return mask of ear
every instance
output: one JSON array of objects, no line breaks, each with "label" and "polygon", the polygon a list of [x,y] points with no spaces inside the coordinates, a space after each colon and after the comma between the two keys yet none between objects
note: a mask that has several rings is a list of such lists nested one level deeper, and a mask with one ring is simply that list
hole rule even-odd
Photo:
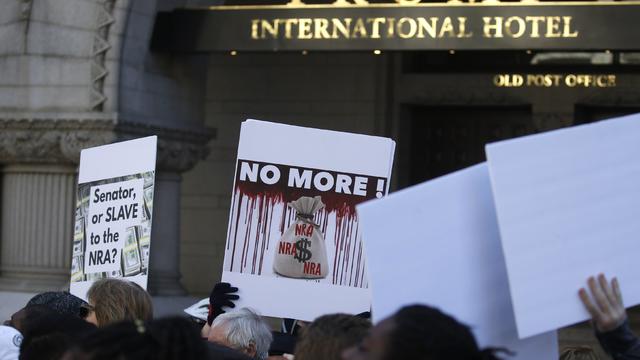
[{"label": "ear", "polygon": [[245,347],[244,351],[249,357],[254,358],[255,358],[257,351],[257,350],[256,346],[254,342],[250,342],[248,346],[246,347]]}]

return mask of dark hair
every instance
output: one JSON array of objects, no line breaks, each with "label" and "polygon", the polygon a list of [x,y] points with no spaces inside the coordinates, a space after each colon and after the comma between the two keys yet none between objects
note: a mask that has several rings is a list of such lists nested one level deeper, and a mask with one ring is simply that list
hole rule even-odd
[{"label": "dark hair", "polygon": [[36,295],[30,299],[26,306],[27,307],[35,305],[43,305],[61,314],[67,314],[76,316],[82,318],[86,317],[85,307],[88,305],[85,301],[67,292],[60,291],[58,292],[46,292]]},{"label": "dark hair", "polygon": [[187,319],[175,317],[156,320],[148,323],[137,320],[117,323],[102,327],[94,333],[82,339],[79,345],[70,354],[72,359],[104,360],[111,359],[119,359],[126,360],[131,359],[186,360],[207,358],[207,349],[204,342],[200,337],[199,330]]},{"label": "dark hair", "polygon": [[315,320],[303,330],[297,342],[295,350],[295,356],[296,360],[337,360],[341,358],[341,352],[345,349],[361,341],[366,335],[371,326],[371,321],[356,316],[344,314],[333,314],[319,317]]},{"label": "dark hair", "polygon": [[399,359],[450,360],[499,360],[494,349],[480,350],[472,333],[469,328],[452,317],[434,308],[422,305],[405,306],[393,316],[394,327],[391,332],[385,356],[386,359]]},{"label": "dark hair", "polygon": [[71,347],[75,341],[81,334],[85,334],[95,330],[95,326],[85,321],[74,315],[59,313],[44,305],[32,305],[21,310],[22,316],[20,323],[21,331],[24,337],[20,347],[20,360],[45,358],[50,359],[56,359],[61,357],[67,349]]}]

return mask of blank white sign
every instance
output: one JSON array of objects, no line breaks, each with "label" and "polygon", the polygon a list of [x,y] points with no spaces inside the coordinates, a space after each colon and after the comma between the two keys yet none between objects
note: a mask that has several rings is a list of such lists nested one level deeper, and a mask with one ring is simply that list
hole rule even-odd
[{"label": "blank white sign", "polygon": [[615,275],[620,279],[626,306],[640,304],[640,267],[638,263],[640,252],[640,114],[491,144],[486,147],[492,185],[519,335],[525,337],[585,320],[588,316],[577,295],[578,289],[586,284],[588,276],[603,272],[608,275]]},{"label": "blank white sign", "polygon": [[470,326],[481,346],[505,347],[516,352],[518,360],[557,359],[557,346],[556,333],[552,332],[524,340],[518,340],[510,301],[506,271],[501,247],[486,163],[472,167],[392,194],[380,200],[369,201],[356,207],[363,226],[363,236],[373,297],[373,318],[377,321],[391,315],[403,306],[416,303],[427,304],[438,308]]}]

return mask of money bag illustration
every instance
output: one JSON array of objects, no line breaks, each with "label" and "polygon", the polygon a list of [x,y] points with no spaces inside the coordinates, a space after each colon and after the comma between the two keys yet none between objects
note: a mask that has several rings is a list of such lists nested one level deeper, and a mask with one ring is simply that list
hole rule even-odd
[{"label": "money bag illustration", "polygon": [[314,214],[325,206],[320,197],[302,197],[287,204],[296,211],[296,219],[283,234],[276,247],[274,262],[274,271],[278,274],[286,277],[304,279],[316,279],[325,278],[329,273],[325,240],[317,224],[313,222]]}]

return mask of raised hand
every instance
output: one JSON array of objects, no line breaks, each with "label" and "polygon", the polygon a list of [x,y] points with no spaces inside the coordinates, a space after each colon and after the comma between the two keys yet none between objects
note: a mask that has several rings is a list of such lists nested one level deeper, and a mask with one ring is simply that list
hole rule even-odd
[{"label": "raised hand", "polygon": [[579,289],[579,296],[586,309],[590,314],[597,331],[602,332],[612,331],[624,323],[627,318],[626,312],[623,303],[619,284],[615,276],[611,281],[610,285],[603,273],[599,274],[597,278],[591,277],[587,280],[589,292],[584,288]]},{"label": "raised hand", "polygon": [[233,287],[228,283],[224,282],[220,282],[215,285],[210,294],[209,301],[209,313],[207,321],[209,325],[210,325],[214,318],[221,314],[226,312],[221,308],[226,307],[234,308],[235,306],[232,300],[238,300],[240,296],[233,294],[238,291],[238,287]]}]

